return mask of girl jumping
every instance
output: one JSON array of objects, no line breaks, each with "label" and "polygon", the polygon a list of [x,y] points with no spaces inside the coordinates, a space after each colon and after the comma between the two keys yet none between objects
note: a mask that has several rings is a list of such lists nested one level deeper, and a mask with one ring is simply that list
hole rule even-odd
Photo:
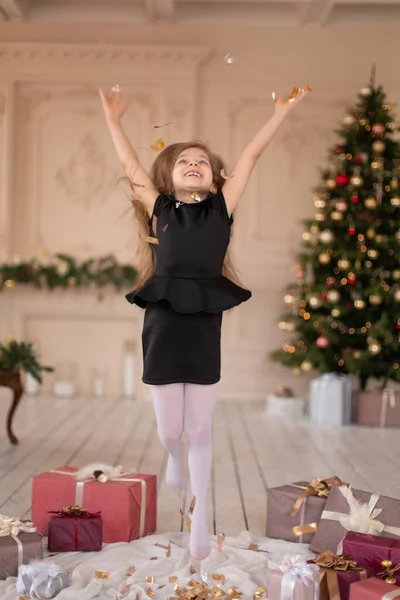
[{"label": "girl jumping", "polygon": [[251,292],[238,285],[227,252],[233,213],[242,196],[257,161],[288,114],[311,91],[308,87],[304,89],[295,88],[288,101],[276,99],[274,114],[245,148],[229,177],[225,176],[223,161],[204,144],[196,141],[172,144],[161,151],[148,174],[140,163],[138,155],[125,134],[121,120],[128,106],[119,89],[113,88],[108,94],[99,90],[108,128],[120,160],[134,192],[132,196],[139,225],[139,276],[135,290],[125,296],[129,302],[145,309],[142,339],[144,371],[143,382],[149,385],[154,406],[159,438],[169,455],[165,481],[171,490],[182,490],[184,486],[185,462],[182,434],[186,435],[188,447],[188,463],[192,492],[196,499],[191,523],[190,551],[193,558],[202,560],[211,552],[207,523],[207,496],[212,460],[212,418],[220,375],[222,313],[251,298]]}]

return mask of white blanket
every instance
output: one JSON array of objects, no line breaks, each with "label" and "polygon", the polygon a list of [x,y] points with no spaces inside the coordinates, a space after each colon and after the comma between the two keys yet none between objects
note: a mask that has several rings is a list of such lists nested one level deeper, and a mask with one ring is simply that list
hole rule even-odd
[{"label": "white blanket", "polygon": [[[65,571],[72,571],[71,586],[63,591],[57,596],[57,600],[118,600],[125,597],[127,600],[150,599],[146,591],[149,587],[154,593],[153,600],[174,596],[174,588],[177,584],[186,585],[190,579],[206,582],[211,588],[218,585],[225,591],[232,585],[237,586],[239,591],[243,593],[242,600],[251,599],[258,586],[266,587],[267,559],[277,559],[286,555],[300,554],[306,560],[314,556],[307,544],[298,544],[267,538],[256,538],[246,531],[235,538],[226,538],[223,552],[218,552],[215,535],[212,539],[212,552],[204,561],[195,563],[188,552],[188,533],[177,533],[153,535],[128,543],[118,543],[106,545],[100,553],[67,553],[49,556],[45,561],[58,563]],[[15,590],[15,578],[10,577],[5,581],[0,581],[0,600],[20,600]],[[171,556],[167,559],[165,550],[156,546],[156,543],[167,545],[171,541]],[[106,571],[109,579],[95,579],[95,571]],[[225,575],[226,580],[224,584],[212,578],[213,574]],[[128,593],[122,595],[122,590],[128,584],[133,584]],[[249,543],[258,543],[258,551],[250,550]],[[130,567],[135,567],[135,572],[130,577],[127,573]],[[148,583],[145,579],[153,575],[155,579],[154,583]],[[172,583],[167,579],[173,575],[178,580]],[[194,566],[197,573],[191,572]],[[155,556],[158,560],[149,560]],[[162,585],[166,586],[158,589]]]}]

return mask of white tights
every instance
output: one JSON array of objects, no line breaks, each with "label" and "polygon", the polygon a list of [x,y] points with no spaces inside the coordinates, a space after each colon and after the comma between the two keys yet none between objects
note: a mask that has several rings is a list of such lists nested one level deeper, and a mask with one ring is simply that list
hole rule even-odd
[{"label": "white tights", "polygon": [[208,535],[207,518],[207,494],[210,477],[212,458],[212,417],[216,399],[217,384],[207,385],[180,383],[150,386],[156,416],[159,439],[169,454],[166,476],[166,483],[172,490],[180,490],[184,488],[185,469],[184,452],[182,437],[184,431],[188,445],[188,462],[192,491],[196,499],[195,509],[191,518],[190,550],[193,557],[199,559],[205,558],[210,553],[210,543]]}]

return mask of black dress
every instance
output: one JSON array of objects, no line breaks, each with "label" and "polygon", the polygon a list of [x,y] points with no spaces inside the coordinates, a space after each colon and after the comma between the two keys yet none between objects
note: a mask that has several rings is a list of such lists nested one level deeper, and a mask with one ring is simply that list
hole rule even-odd
[{"label": "black dress", "polygon": [[205,200],[194,203],[180,203],[171,195],[160,195],[155,202],[153,216],[150,222],[150,235],[157,238],[159,244],[153,246],[155,254],[155,274],[140,288],[126,295],[128,302],[146,308],[142,338],[144,366],[143,383],[157,385],[182,382],[201,384],[213,384],[220,380],[221,353],[220,348],[222,313],[251,298],[251,292],[240,287],[222,275],[222,266],[229,242],[232,219],[228,214],[222,191],[209,195]]}]

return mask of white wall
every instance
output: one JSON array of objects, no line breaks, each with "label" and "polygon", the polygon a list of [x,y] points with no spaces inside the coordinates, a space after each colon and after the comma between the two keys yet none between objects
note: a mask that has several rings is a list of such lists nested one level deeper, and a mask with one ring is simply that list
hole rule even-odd
[{"label": "white wall", "polygon": [[[169,25],[101,25],[0,23],[0,250],[27,258],[43,250],[68,252],[80,257],[113,252],[124,261],[134,260],[136,228],[130,215],[121,218],[127,206],[123,193],[114,187],[121,172],[104,124],[95,88],[120,83],[132,103],[125,123],[135,145],[147,147],[140,151],[143,161],[149,167],[154,154],[147,148],[159,135],[153,124],[172,120],[172,126],[160,131],[167,143],[199,136],[206,141],[232,165],[240,150],[272,112],[271,91],[288,93],[294,85],[312,84],[314,92],[285,123],[260,161],[240,206],[235,224],[234,248],[243,281],[254,293],[251,301],[227,314],[224,324],[222,397],[259,398],[286,379],[302,391],[307,381],[294,378],[286,370],[268,361],[268,352],[284,340],[275,323],[283,308],[283,293],[300,240],[301,219],[313,215],[312,188],[318,181],[318,167],[324,164],[327,147],[336,140],[332,131],[342,116],[344,105],[354,102],[357,91],[367,82],[372,62],[377,63],[377,78],[386,88],[392,102],[400,99],[395,49],[400,28],[279,29]],[[124,341],[134,339],[139,352],[142,311],[127,304],[122,295],[110,291],[101,304],[88,292],[51,293],[17,289],[0,294],[0,337],[13,330],[18,337],[35,339],[46,361],[58,365],[74,360],[81,392],[90,392],[93,368],[98,363],[108,365],[108,393],[120,392]],[[238,58],[236,64],[229,67],[223,59],[228,51]]]}]

